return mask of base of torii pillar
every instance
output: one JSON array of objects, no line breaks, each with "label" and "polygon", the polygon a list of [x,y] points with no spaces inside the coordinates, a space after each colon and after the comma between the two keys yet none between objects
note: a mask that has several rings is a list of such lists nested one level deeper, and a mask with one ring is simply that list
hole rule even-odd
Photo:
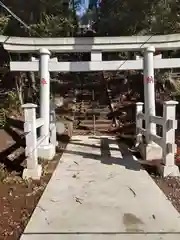
[{"label": "base of torii pillar", "polygon": [[162,158],[162,148],[158,145],[154,143],[151,143],[147,144],[141,143],[139,147],[140,152],[143,159],[143,160],[148,161],[161,160]]},{"label": "base of torii pillar", "polygon": [[38,157],[42,159],[49,160],[53,160],[54,156],[55,158],[56,150],[56,146],[53,144],[49,143],[48,145],[40,145],[38,148]]}]

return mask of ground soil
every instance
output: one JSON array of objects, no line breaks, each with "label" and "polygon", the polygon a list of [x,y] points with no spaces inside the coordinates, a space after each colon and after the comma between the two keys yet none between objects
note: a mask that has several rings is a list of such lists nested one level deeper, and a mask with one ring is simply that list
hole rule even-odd
[{"label": "ground soil", "polygon": [[180,214],[180,179],[178,178],[176,178],[168,177],[164,179],[160,177],[154,176],[152,176],[154,180],[162,191],[163,191],[166,196],[171,202],[173,205],[177,210]]},{"label": "ground soil", "polygon": [[144,167],[148,172],[152,178],[158,186],[164,193],[169,200],[170,200],[173,205],[177,210],[180,214],[180,178],[178,177],[169,177],[163,178],[158,174],[157,169],[153,166],[144,166]]},{"label": "ground soil", "polygon": [[[53,172],[68,141],[68,137],[64,136],[59,143],[57,154],[53,160],[49,162],[47,161],[40,161],[43,166],[43,175],[40,181],[34,181],[30,180],[28,181],[24,181],[21,176],[21,172],[15,170],[13,171],[8,171],[6,166],[4,162],[0,158],[0,222],[0,240],[18,240],[31,216],[33,211],[35,208]],[[10,146],[15,142],[4,130],[0,130],[0,147],[1,151]]]}]

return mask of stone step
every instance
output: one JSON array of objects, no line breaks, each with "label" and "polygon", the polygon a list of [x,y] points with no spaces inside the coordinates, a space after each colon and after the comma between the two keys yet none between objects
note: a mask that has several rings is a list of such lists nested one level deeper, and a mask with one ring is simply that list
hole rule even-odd
[{"label": "stone step", "polygon": [[[107,124],[96,124],[95,122],[95,128],[98,130],[103,130],[101,129],[106,130],[107,130],[111,127],[111,123]],[[78,128],[77,126],[77,129],[81,129],[82,128],[92,130],[94,127],[93,123],[91,124],[80,124]]]},{"label": "stone step", "polygon": [[[98,124],[103,125],[111,124],[112,122],[112,120],[104,119],[99,119],[95,121],[95,124],[98,125]],[[81,120],[81,125],[90,125],[94,123],[93,120],[83,120],[82,122]]]},{"label": "stone step", "polygon": [[75,115],[77,117],[93,117],[95,114],[98,118],[99,115],[99,117],[106,116],[110,113],[106,111],[102,111],[100,112],[95,112],[97,113],[89,112],[78,112],[80,113],[76,112]]}]

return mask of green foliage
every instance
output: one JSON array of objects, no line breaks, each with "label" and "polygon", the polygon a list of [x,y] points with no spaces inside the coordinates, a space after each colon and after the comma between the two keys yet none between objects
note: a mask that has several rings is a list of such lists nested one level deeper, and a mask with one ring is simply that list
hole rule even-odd
[{"label": "green foliage", "polygon": [[137,5],[137,2],[133,0],[105,0],[101,2],[100,14],[100,18],[98,28],[99,32],[103,35],[114,35],[118,36],[123,35],[158,34],[180,32],[180,1],[178,0],[150,0],[139,0]]},{"label": "green foliage", "polygon": [[179,102],[180,98],[180,81],[176,81],[176,89],[172,92],[172,96],[174,96]]},{"label": "green foliage", "polygon": [[[83,17],[82,22],[87,23],[88,19],[98,21],[98,34],[104,36],[109,35],[116,36],[140,34],[158,34],[180,32],[180,0],[139,0],[138,3],[133,0],[102,0],[98,11],[96,8],[97,0],[89,0],[89,9]],[[23,0],[15,1],[6,0],[6,5],[16,14],[29,25],[32,26],[32,32],[30,33],[21,26],[14,17],[9,18],[3,11],[0,17],[0,34],[6,32],[7,35],[14,35],[18,36],[31,35],[50,36],[48,37],[57,36],[72,36],[77,29],[78,19],[76,12],[80,7],[83,0],[31,0],[27,5],[27,2]]]},{"label": "green foliage", "polygon": [[66,37],[71,36],[74,28],[73,21],[72,19],[67,20],[69,19],[60,16],[46,15],[44,15],[39,23],[31,25],[31,27],[32,31],[39,32],[37,33],[41,35],[39,36],[48,37],[57,37],[62,36]]},{"label": "green foliage", "polygon": [[0,128],[3,128],[5,126],[6,122],[6,112],[4,108],[0,108]]},{"label": "green foliage", "polygon": [[19,111],[21,105],[19,99],[17,92],[14,90],[10,91],[7,93],[7,99],[6,103],[9,109],[10,109],[14,110]]},{"label": "green foliage", "polygon": [[7,16],[0,15],[0,35],[3,35],[7,26],[9,21],[9,17]]},{"label": "green foliage", "polygon": [[[139,0],[138,3],[133,0],[102,0],[99,9],[95,9],[98,1],[96,0],[89,0],[89,9],[83,18],[82,21],[87,23],[89,18],[96,21],[98,18],[98,34],[105,36],[109,35],[115,36],[141,34],[158,34],[180,32],[180,0]],[[6,0],[6,5],[16,14],[29,25],[32,26],[32,32],[30,33],[21,26],[14,18],[6,16],[4,10],[1,14],[0,19],[0,34],[6,32],[7,35],[13,35],[22,36],[27,35],[53,36],[71,36],[77,29],[78,19],[76,12],[80,7],[82,3],[82,0],[31,0],[27,5],[27,2],[23,0],[16,1]]]},{"label": "green foliage", "polygon": [[28,25],[32,27],[32,32],[24,28],[18,21],[18,20],[13,17],[7,18],[5,10],[0,18],[0,34],[5,33],[6,35],[17,36],[50,36],[48,37],[55,36],[68,36],[72,35],[74,21],[73,23],[74,17],[77,22],[76,13],[76,9],[80,3],[79,0],[73,0],[74,4],[73,5],[74,9],[70,8],[70,4],[71,0],[31,0],[27,5],[27,2],[23,0],[15,1],[6,0],[6,6],[10,9]]}]

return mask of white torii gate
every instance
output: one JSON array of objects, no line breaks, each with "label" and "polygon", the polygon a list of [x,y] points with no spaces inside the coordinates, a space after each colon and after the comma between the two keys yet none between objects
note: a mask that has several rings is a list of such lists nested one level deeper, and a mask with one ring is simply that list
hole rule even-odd
[{"label": "white torii gate", "polygon": [[[41,136],[49,136],[49,123],[50,89],[50,79],[49,72],[72,72],[101,71],[136,70],[140,70],[144,69],[144,83],[145,105],[146,128],[151,134],[156,133],[155,125],[148,122],[149,116],[155,116],[155,100],[154,77],[154,69],[176,68],[180,67],[180,58],[170,59],[164,59],[160,57],[154,57],[155,47],[159,50],[168,50],[172,48],[175,49],[180,48],[180,34],[173,34],[175,35],[153,36],[150,41],[143,46],[144,54],[144,58],[142,59],[121,61],[102,61],[102,52],[115,51],[135,51],[142,50],[142,45],[148,36],[140,37],[114,37],[110,38],[106,37],[102,38],[59,38],[49,39],[25,38],[13,38],[11,37],[5,41],[3,45],[6,50],[12,52],[37,52],[39,49],[40,57],[40,61],[34,60],[30,62],[11,62],[10,67],[11,71],[39,71],[41,84],[40,91],[40,117],[44,119],[44,125],[41,130]],[[58,62],[50,59],[50,51],[57,52],[91,52],[91,62]],[[146,135],[147,148],[150,154],[151,150],[155,147]],[[43,145],[48,148],[49,145],[48,138],[45,138]],[[0,35],[0,43],[2,37]]]},{"label": "white torii gate", "polygon": [[[110,61],[102,62],[102,53],[91,53],[91,62],[57,62],[57,59],[50,59],[50,53],[48,49],[41,48],[39,52],[40,54],[40,61],[34,59],[30,62],[10,62],[10,67],[11,71],[40,71],[40,83],[41,81],[40,90],[40,117],[44,119],[44,124],[41,129],[40,136],[49,136],[49,126],[50,122],[49,118],[50,114],[50,78],[49,71],[63,71],[61,72],[69,71],[87,71],[118,70],[124,70],[137,69],[139,70],[144,68],[144,81],[145,103],[145,109],[146,119],[149,119],[149,116],[155,116],[155,100],[154,77],[154,68],[165,68],[170,66],[180,66],[180,64],[177,65],[177,60],[171,59],[166,59],[154,58],[154,54],[155,50],[154,47],[148,47],[145,51],[144,55],[144,59],[137,60],[119,61]],[[150,132],[156,134],[156,126],[153,124],[151,124],[146,121],[146,129]],[[44,139],[42,146],[48,147],[49,143],[49,139],[48,137]],[[150,144],[149,138],[145,140]],[[178,59],[178,63],[180,63],[180,59]],[[152,146],[148,146],[148,148],[152,148]],[[122,66],[119,69],[118,66]]]}]

